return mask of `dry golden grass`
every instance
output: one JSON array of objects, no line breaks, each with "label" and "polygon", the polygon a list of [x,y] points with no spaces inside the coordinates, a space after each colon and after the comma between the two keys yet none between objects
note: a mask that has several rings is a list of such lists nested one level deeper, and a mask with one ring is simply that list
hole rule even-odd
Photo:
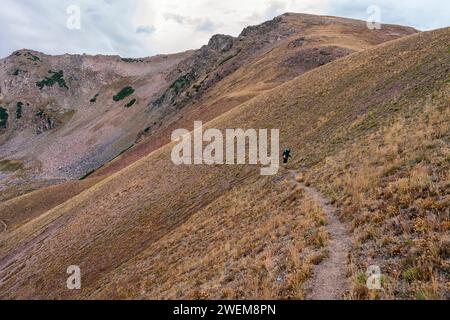
[{"label": "dry golden grass", "polygon": [[60,184],[41,189],[10,200],[0,204],[0,220],[4,221],[8,227],[9,232],[23,225],[60,204],[72,198],[102,180],[102,178],[94,178],[81,181],[73,181]]},{"label": "dry golden grass", "polygon": [[[321,248],[326,245],[327,235],[322,229],[324,225],[324,217],[314,200],[304,196],[301,189],[292,186],[287,182],[274,184],[268,178],[249,186],[239,188],[218,199],[194,215],[175,231],[170,233],[135,258],[123,265],[123,271],[120,276],[109,279],[105,277],[102,284],[106,289],[96,293],[96,297],[107,298],[128,299],[132,298],[183,299],[300,299],[305,297],[301,284],[309,277],[313,261],[317,261]],[[127,279],[133,277],[132,283]]]},{"label": "dry golden grass", "polygon": [[[450,132],[450,109],[447,101],[449,86],[442,93],[443,99],[428,101],[425,109],[420,106],[411,108],[384,127],[329,158],[326,162],[315,167],[309,177],[321,186],[324,192],[337,194],[337,202],[341,207],[342,216],[352,224],[355,241],[354,262],[356,266],[353,271],[355,280],[352,298],[394,298],[399,297],[424,299],[445,298],[448,293],[448,250],[449,212],[450,196],[449,192],[450,152],[449,142]],[[381,265],[385,278],[384,291],[380,294],[373,296],[361,289],[358,277],[370,263]],[[323,175],[327,177],[326,181],[322,180]],[[345,175],[338,174],[345,170]]]}]

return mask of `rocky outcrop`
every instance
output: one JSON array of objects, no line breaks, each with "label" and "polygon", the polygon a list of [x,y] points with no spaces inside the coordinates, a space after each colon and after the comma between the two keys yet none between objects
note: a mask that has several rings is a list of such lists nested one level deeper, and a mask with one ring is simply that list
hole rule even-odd
[{"label": "rocky outcrop", "polygon": [[35,115],[34,121],[36,126],[36,134],[38,135],[56,128],[57,124],[57,120],[55,117],[43,110],[39,110]]},{"label": "rocky outcrop", "polygon": [[238,38],[247,37],[252,37],[266,36],[271,34],[275,31],[279,30],[280,25],[283,23],[283,17],[279,16],[270,21],[265,22],[259,25],[246,27],[241,33]]},{"label": "rocky outcrop", "polygon": [[233,46],[235,39],[234,37],[227,35],[218,34],[213,36],[210,40],[208,44],[208,48],[220,52],[226,52],[230,50]]}]

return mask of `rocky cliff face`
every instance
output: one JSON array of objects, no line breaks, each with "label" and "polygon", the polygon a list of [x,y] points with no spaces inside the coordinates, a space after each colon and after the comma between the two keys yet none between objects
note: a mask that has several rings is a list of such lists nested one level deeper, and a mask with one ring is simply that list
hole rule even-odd
[{"label": "rocky cliff face", "polygon": [[[141,59],[122,59],[116,56],[86,56],[74,55],[50,56],[30,50],[21,50],[0,61],[0,131],[0,158],[17,160],[24,164],[22,172],[8,172],[2,182],[14,184],[22,181],[71,179],[80,177],[115,157],[119,153],[133,144],[139,131],[148,125],[147,120],[139,116],[146,110],[146,102],[165,85],[164,75],[169,73],[179,62],[189,56],[190,52],[169,56],[159,56]],[[131,93],[120,93],[127,87],[133,88]],[[123,94],[116,99],[117,94]]]},{"label": "rocky cliff face", "polygon": [[[176,113],[190,105],[202,104],[217,87],[219,83],[225,83],[234,78],[234,82],[241,82],[246,87],[251,87],[260,80],[267,83],[274,81],[268,87],[288,81],[308,71],[326,64],[356,51],[362,50],[377,44],[416,32],[413,28],[386,25],[383,30],[372,32],[367,29],[365,22],[355,20],[330,17],[320,17],[311,15],[288,13],[262,24],[245,28],[237,38],[224,35],[216,35],[211,38],[208,44],[195,52],[190,57],[183,61],[165,78],[171,84],[156,100],[149,102],[149,115],[156,123],[145,130],[140,137],[150,135],[162,125],[162,121],[167,115]],[[261,75],[252,74],[253,80],[247,75],[235,72],[253,68],[256,62]],[[230,88],[231,92],[237,88]],[[244,78],[248,79],[246,84]]]}]

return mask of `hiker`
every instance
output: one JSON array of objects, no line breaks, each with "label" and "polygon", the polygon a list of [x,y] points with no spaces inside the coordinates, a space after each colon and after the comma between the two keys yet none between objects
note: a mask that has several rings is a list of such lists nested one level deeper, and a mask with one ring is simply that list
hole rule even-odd
[{"label": "hiker", "polygon": [[291,153],[290,155],[291,151],[289,148],[286,148],[283,154],[283,163],[286,164],[288,163],[289,158],[292,158]]}]

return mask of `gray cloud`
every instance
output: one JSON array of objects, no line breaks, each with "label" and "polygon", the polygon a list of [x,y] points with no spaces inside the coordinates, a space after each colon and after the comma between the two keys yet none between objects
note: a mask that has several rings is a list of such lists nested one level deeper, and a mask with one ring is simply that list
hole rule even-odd
[{"label": "gray cloud", "polygon": [[189,19],[190,18],[185,17],[181,15],[172,13],[167,13],[167,12],[163,14],[163,17],[167,20],[171,20],[175,21],[175,22],[180,24],[187,23]]},{"label": "gray cloud", "polygon": [[368,15],[366,11],[369,6],[374,5],[379,6],[381,10],[382,22],[387,23],[404,25],[416,27],[421,30],[430,30],[449,26],[450,16],[450,2],[439,0],[398,0],[394,1],[390,0],[362,0],[358,1],[344,0],[334,0],[329,2],[328,12],[332,15],[349,17],[366,20]]},{"label": "gray cloud", "polygon": [[[3,0],[2,7],[8,9],[0,11],[0,41],[4,44],[0,48],[0,56],[5,56],[18,49],[29,48],[53,54],[72,53],[88,53],[92,54],[101,53],[105,54],[138,55],[143,54],[141,41],[136,33],[129,31],[135,29],[131,22],[133,18],[132,13],[124,7],[124,2],[111,0],[82,1],[64,0],[48,0],[39,2],[28,0]],[[69,16],[65,10],[71,5],[78,5],[82,11],[81,18],[81,30],[71,30],[67,28],[67,20]],[[131,0],[126,3],[131,6],[135,0]]]},{"label": "gray cloud", "polygon": [[202,18],[192,18],[176,14],[170,13],[164,13],[163,15],[166,20],[171,20],[179,24],[184,25],[188,27],[192,27],[195,31],[204,32],[212,32],[217,29],[220,24],[214,22],[210,19],[206,17]]},{"label": "gray cloud", "polygon": [[140,33],[151,34],[156,31],[156,28],[153,26],[140,26],[136,29],[136,33]]}]

